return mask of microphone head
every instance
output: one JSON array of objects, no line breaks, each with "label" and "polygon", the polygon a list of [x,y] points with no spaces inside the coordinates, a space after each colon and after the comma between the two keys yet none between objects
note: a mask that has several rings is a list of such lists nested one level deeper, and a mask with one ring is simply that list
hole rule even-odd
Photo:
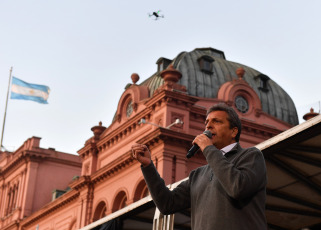
[{"label": "microphone head", "polygon": [[209,138],[213,137],[212,136],[212,132],[211,134],[210,130],[206,130],[202,133],[204,134]]},{"label": "microphone head", "polygon": [[[194,144],[190,150],[188,152],[186,156],[188,158],[192,158],[190,157],[194,156],[195,153],[199,150],[199,146],[196,144]],[[208,130],[206,130],[202,133],[204,134],[209,138],[213,137],[212,136],[212,133]]]}]

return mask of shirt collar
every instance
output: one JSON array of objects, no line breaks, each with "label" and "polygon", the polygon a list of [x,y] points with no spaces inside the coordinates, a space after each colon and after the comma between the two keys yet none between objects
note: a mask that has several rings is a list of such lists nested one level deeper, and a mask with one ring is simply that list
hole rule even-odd
[{"label": "shirt collar", "polygon": [[224,155],[232,149],[237,143],[238,142],[235,142],[231,144],[227,146],[226,146],[220,150],[223,152],[223,156]]}]

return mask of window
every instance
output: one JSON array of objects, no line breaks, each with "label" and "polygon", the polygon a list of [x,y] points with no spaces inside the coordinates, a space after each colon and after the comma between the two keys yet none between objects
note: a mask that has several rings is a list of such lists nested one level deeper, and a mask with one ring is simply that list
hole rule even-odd
[{"label": "window", "polygon": [[127,202],[127,197],[125,192],[123,191],[122,191],[118,193],[114,201],[113,207],[112,210],[113,212],[123,208],[127,206],[128,205]]},{"label": "window", "polygon": [[13,185],[9,188],[7,197],[8,201],[7,202],[6,215],[7,215],[13,212],[16,208],[17,204],[17,200],[19,185],[19,183]]},{"label": "window", "polygon": [[107,208],[106,207],[106,203],[103,201],[101,201],[97,206],[93,216],[93,221],[96,221],[106,216],[106,212]]},{"label": "window", "polygon": [[206,73],[211,74],[213,73],[213,65],[214,59],[211,57],[207,55],[203,55],[205,56],[201,56],[198,60],[200,67],[201,71]]},{"label": "window", "polygon": [[270,79],[269,77],[263,74],[259,74],[258,76],[260,80],[260,84],[259,89],[262,91],[266,92],[270,89],[268,89],[268,84],[267,84],[269,79]]},{"label": "window", "polygon": [[235,105],[239,112],[240,111],[242,113],[246,113],[249,109],[248,101],[242,96],[237,96],[235,99]]},{"label": "window", "polygon": [[164,70],[169,66],[172,61],[172,60],[165,58],[162,57],[158,59],[156,63],[158,67],[158,72],[160,72]]},{"label": "window", "polygon": [[135,189],[134,201],[137,201],[149,195],[149,191],[145,181],[144,179],[140,181],[137,186],[136,191]]},{"label": "window", "polygon": [[132,100],[130,100],[127,105],[126,110],[126,116],[129,117],[131,116],[129,115],[131,115],[133,111]]}]

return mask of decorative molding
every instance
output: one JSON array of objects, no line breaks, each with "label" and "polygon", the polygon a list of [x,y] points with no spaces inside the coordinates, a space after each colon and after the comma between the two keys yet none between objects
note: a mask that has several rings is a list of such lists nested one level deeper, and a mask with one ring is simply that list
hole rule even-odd
[{"label": "decorative molding", "polygon": [[91,185],[92,183],[91,176],[89,176],[85,175],[87,176],[82,176],[78,178],[78,179],[68,185],[73,189],[74,189],[78,191],[80,191],[85,187],[87,187]]},{"label": "decorative molding", "polygon": [[109,177],[113,176],[119,172],[120,172],[126,168],[127,168],[137,162],[132,158],[131,153],[131,151],[128,151],[122,156],[118,158],[114,161],[108,164],[101,168],[92,175],[92,182],[95,184],[99,183],[99,182],[104,180]]},{"label": "decorative molding", "polygon": [[157,128],[152,132],[138,140],[137,139],[137,143],[146,144],[144,145],[150,146],[154,146],[169,140],[170,141],[183,143],[190,144],[191,142],[195,137],[195,136],[189,134],[178,132],[174,130],[163,128]]},{"label": "decorative molding", "polygon": [[[265,138],[263,139],[267,139],[276,135],[282,132],[282,130],[280,130],[275,127],[274,127],[267,125],[262,124],[258,124],[253,121],[254,122],[247,120],[249,119],[240,118],[242,125],[242,133],[251,134],[255,135],[255,136],[259,135],[263,137]],[[266,138],[267,137],[269,138]]]},{"label": "decorative molding", "polygon": [[37,221],[46,216],[51,214],[55,211],[65,206],[76,199],[80,194],[81,193],[75,190],[71,190],[59,197],[58,198],[47,205],[43,207],[38,211],[32,214],[28,217],[22,220],[20,225],[21,229]]}]

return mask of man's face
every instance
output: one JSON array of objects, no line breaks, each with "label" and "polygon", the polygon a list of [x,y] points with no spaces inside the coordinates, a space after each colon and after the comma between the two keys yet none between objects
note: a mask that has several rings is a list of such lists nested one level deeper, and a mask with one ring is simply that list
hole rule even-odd
[{"label": "man's face", "polygon": [[235,137],[238,133],[238,129],[235,127],[231,129],[229,121],[227,120],[228,114],[224,111],[214,111],[210,113],[209,113],[205,121],[206,129],[207,130],[211,131],[212,135],[212,139],[213,145],[219,149],[221,149],[230,144],[234,143],[235,141]]}]

